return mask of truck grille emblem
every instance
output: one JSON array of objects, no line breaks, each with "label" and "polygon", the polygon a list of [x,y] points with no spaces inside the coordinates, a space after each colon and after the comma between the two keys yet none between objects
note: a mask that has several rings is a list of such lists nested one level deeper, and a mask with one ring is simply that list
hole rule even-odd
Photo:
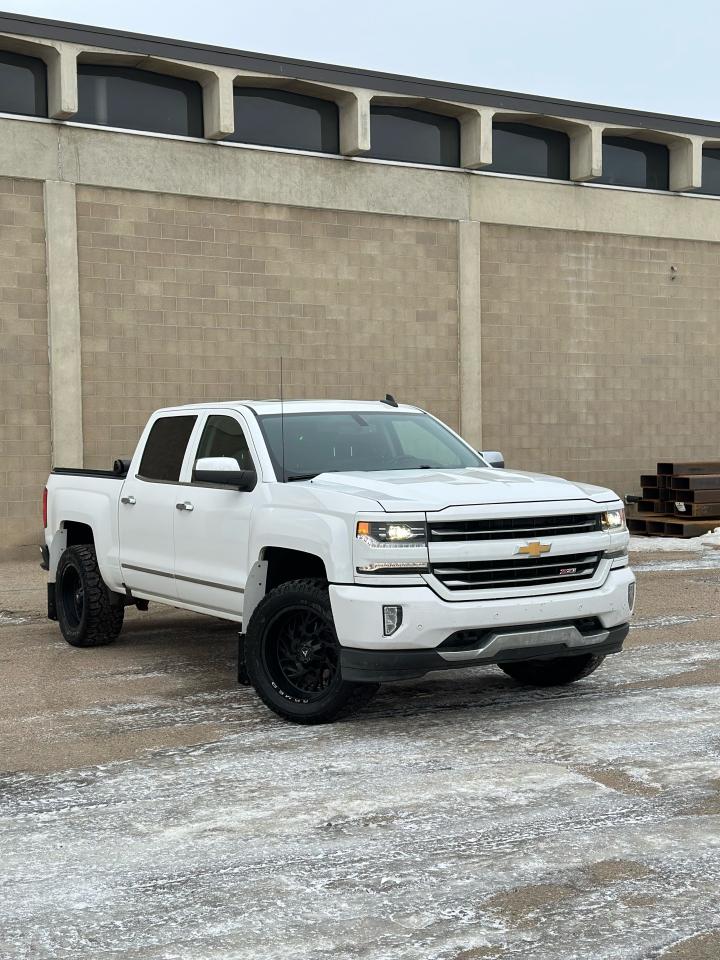
[{"label": "truck grille emblem", "polygon": [[533,558],[537,558],[544,554],[548,553],[551,549],[551,544],[544,544],[538,541],[533,541],[517,549],[517,553],[523,555]]}]

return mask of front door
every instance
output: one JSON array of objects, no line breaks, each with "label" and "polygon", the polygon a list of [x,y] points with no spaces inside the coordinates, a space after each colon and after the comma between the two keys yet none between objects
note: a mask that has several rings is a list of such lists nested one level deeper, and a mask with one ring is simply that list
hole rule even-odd
[{"label": "front door", "polygon": [[241,469],[258,469],[249,446],[246,427],[240,415],[234,412],[208,413],[194,453],[185,466],[187,484],[179,488],[178,505],[174,512],[175,566],[177,596],[179,600],[201,609],[213,610],[239,620],[242,616],[244,589],[248,574],[250,519],[255,499],[255,493],[216,484],[194,482],[192,471],[197,460],[206,457],[233,457]]},{"label": "front door", "polygon": [[121,492],[121,499],[118,509],[120,556],[124,582],[136,595],[164,599],[176,599],[174,573],[174,534],[175,504],[178,498],[180,474],[188,443],[197,419],[196,415],[164,415],[155,420],[146,437],[139,464],[133,464]]}]

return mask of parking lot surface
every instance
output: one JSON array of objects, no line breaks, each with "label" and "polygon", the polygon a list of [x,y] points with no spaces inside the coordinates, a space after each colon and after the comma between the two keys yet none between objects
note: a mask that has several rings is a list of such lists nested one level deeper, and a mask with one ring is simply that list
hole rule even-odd
[{"label": "parking lot surface", "polygon": [[284,724],[234,681],[235,631],[221,622],[151,606],[150,613],[131,612],[117,644],[93,650],[71,649],[44,616],[44,576],[35,564],[0,565],[0,956],[5,960],[207,960],[351,960],[510,960],[718,960],[720,942],[720,550],[694,556],[638,554],[639,603],[625,653],[609,658],[598,673],[573,687],[540,691],[520,687],[495,668],[480,668],[385,686],[363,713],[333,726],[305,728]]}]

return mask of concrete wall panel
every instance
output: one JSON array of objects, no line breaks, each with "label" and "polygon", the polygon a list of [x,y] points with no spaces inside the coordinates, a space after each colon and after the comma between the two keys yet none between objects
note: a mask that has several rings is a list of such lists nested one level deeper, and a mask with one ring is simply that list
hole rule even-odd
[{"label": "concrete wall panel", "polygon": [[286,397],[381,398],[388,390],[407,402],[422,404],[450,423],[458,424],[457,229],[455,222],[375,215],[86,187],[77,188],[85,458],[87,467],[109,466],[115,456],[130,455],[147,416],[156,407],[186,402],[279,396],[279,358],[283,355]]},{"label": "concrete wall panel", "polygon": [[481,239],[483,440],[485,447],[505,450],[509,466],[553,473],[613,487],[621,494],[638,490],[640,472],[652,472],[658,459],[718,459],[720,408],[720,325],[720,244],[484,224]]},{"label": "concrete wall panel", "polygon": [[50,414],[45,236],[43,209],[43,187],[41,183],[2,177],[0,181],[0,549],[4,556],[17,556],[36,551],[42,534],[41,497],[50,467]]}]

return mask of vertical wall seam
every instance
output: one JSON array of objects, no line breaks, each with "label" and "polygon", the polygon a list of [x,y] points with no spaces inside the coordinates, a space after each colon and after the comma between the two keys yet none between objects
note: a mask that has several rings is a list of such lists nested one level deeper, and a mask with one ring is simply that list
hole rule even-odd
[{"label": "vertical wall seam", "polygon": [[48,349],[50,373],[51,437],[51,458],[53,466],[83,466],[83,452],[80,309],[77,234],[76,193],[74,184],[62,181],[49,180],[44,183],[45,227],[48,301]]},{"label": "vertical wall seam", "polygon": [[458,221],[458,300],[459,336],[460,429],[463,437],[478,448],[482,445],[482,377],[481,360],[480,240],[481,223],[475,220]]}]

